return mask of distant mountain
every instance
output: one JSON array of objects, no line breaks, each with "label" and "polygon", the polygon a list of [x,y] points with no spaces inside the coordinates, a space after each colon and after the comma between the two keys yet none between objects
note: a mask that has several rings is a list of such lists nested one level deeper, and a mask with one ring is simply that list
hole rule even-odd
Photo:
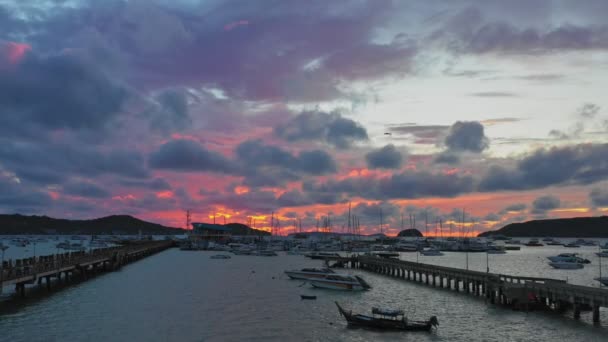
[{"label": "distant mountain", "polygon": [[423,235],[419,230],[415,229],[407,229],[400,231],[398,234],[399,237],[423,237]]},{"label": "distant mountain", "polygon": [[266,231],[254,229],[246,225],[238,223],[229,223],[224,226],[231,228],[232,234],[233,235],[259,235],[261,236],[266,235],[270,235],[270,233]]},{"label": "distant mountain", "polygon": [[169,227],[158,224],[148,222],[126,215],[118,215],[110,216],[89,220],[76,220],[58,219],[45,216],[28,216],[16,214],[12,215],[0,214],[0,234],[8,234],[12,235],[23,234],[49,234],[100,235],[104,234],[119,235],[133,235],[138,234],[140,230],[143,235],[165,235],[184,234],[187,230]]},{"label": "distant mountain", "polygon": [[608,216],[602,216],[600,217],[585,217],[561,219],[536,220],[519,223],[512,223],[498,230],[485,232],[478,235],[484,237],[495,235],[502,235],[512,237],[589,237],[604,238],[608,237]]}]

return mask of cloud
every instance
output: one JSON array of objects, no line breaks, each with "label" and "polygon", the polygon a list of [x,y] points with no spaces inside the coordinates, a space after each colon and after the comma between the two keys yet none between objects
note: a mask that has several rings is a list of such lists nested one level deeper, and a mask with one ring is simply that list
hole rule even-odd
[{"label": "cloud", "polygon": [[181,139],[172,140],[162,145],[155,151],[150,154],[148,162],[150,167],[156,169],[160,169],[185,172],[193,172],[197,171],[206,172],[231,173],[234,172],[235,167],[231,160],[227,159],[221,154],[207,149],[199,143],[191,140]]},{"label": "cloud", "polygon": [[450,151],[459,152],[467,151],[477,153],[479,153],[489,147],[489,140],[484,133],[484,128],[482,124],[476,121],[466,122],[458,121],[452,125],[444,142]]},{"label": "cloud", "polygon": [[512,212],[519,212],[524,211],[527,207],[527,205],[523,203],[515,203],[517,204],[513,204],[506,207],[502,210],[499,213],[503,215]]},{"label": "cloud", "polygon": [[277,125],[274,129],[274,134],[288,141],[322,141],[339,148],[348,148],[354,143],[368,140],[368,135],[366,129],[356,122],[350,119],[343,117],[340,113],[336,112],[327,113],[318,111],[305,111],[293,117],[285,123]]},{"label": "cloud", "polygon": [[141,188],[146,189],[158,191],[165,190],[171,190],[172,188],[170,184],[163,178],[153,178],[155,179],[148,180],[128,179],[122,180],[118,183],[127,187]]},{"label": "cloud", "polygon": [[413,137],[416,144],[435,144],[446,135],[450,127],[446,125],[419,125],[412,123],[391,125],[387,128],[389,132],[394,135],[405,135]]},{"label": "cloud", "polygon": [[514,168],[508,168],[497,165],[492,166],[480,180],[479,191],[522,190],[538,189],[554,185],[581,184],[589,184],[606,179],[608,175],[608,144],[583,144],[574,146],[556,147],[545,149],[540,149],[518,161]]},{"label": "cloud", "polygon": [[400,151],[397,150],[393,144],[389,144],[379,149],[377,149],[366,154],[365,157],[368,167],[372,169],[382,168],[387,169],[399,169],[402,165],[403,161],[403,157]]},{"label": "cloud", "polygon": [[505,97],[515,97],[520,96],[516,94],[511,92],[493,91],[486,91],[484,92],[477,92],[469,94],[472,96],[479,97],[498,97],[496,98]]},{"label": "cloud", "polygon": [[450,165],[459,164],[460,162],[460,158],[457,154],[449,152],[444,152],[437,155],[434,160],[434,163],[441,164],[446,164]]},{"label": "cloud", "polygon": [[532,213],[535,214],[540,215],[544,214],[548,211],[559,208],[560,206],[560,199],[554,196],[547,195],[545,196],[541,196],[535,199],[532,204]]},{"label": "cloud", "polygon": [[69,182],[63,186],[63,193],[66,194],[80,197],[95,198],[105,198],[110,197],[110,193],[102,188],[93,183],[87,182]]},{"label": "cloud", "polygon": [[598,105],[591,103],[586,103],[578,109],[577,112],[580,117],[587,119],[591,119],[595,117],[598,113],[600,111],[600,107]]},{"label": "cloud", "polygon": [[123,86],[111,79],[99,68],[76,57],[66,54],[43,56],[29,54],[13,69],[3,72],[0,82],[0,129],[4,135],[16,135],[22,137],[24,133],[40,135],[47,134],[47,130],[58,130],[62,129],[96,131],[106,128],[110,122],[117,117],[128,97],[128,93]]},{"label": "cloud", "polygon": [[589,196],[589,200],[590,198],[591,202],[594,207],[603,207],[608,206],[608,190],[604,188],[594,188],[590,191]]},{"label": "cloud", "polygon": [[164,133],[183,130],[193,123],[189,112],[188,95],[186,90],[173,88],[162,91],[155,98],[155,105],[144,113],[149,121],[150,127],[154,130]]},{"label": "cloud", "polygon": [[447,24],[432,35],[433,39],[440,42],[449,50],[457,53],[480,54],[492,53],[501,54],[525,54],[556,53],[564,51],[576,51],[599,50],[608,48],[608,28],[604,25],[599,26],[593,25],[586,26],[569,24],[555,25],[540,29],[525,25],[516,25],[503,21],[487,21],[479,9],[469,8],[460,12],[451,18]]}]

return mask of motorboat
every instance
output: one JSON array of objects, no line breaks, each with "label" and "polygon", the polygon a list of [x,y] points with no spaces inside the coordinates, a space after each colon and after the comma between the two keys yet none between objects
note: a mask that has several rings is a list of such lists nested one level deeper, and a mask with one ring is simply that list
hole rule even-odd
[{"label": "motorboat", "polygon": [[357,314],[353,314],[352,311],[347,311],[340,306],[338,302],[335,302],[341,315],[345,318],[349,326],[370,328],[374,329],[387,330],[420,331],[431,331],[432,328],[439,325],[437,317],[432,315],[428,321],[409,321],[405,316],[403,310],[396,310],[372,308],[372,316]]},{"label": "motorboat", "polygon": [[532,247],[539,247],[544,245],[538,241],[540,240],[536,239],[530,239],[525,245],[525,246]]},{"label": "motorboat", "polygon": [[421,255],[428,256],[442,256],[445,254],[438,249],[439,248],[432,247],[430,248],[421,250],[420,253]]},{"label": "motorboat", "polygon": [[400,252],[416,252],[420,250],[420,248],[418,244],[413,242],[409,242],[404,243],[399,243],[394,246],[394,250]]},{"label": "motorboat", "polygon": [[305,256],[311,259],[323,259],[327,257],[340,257],[340,254],[336,253],[316,252],[312,253],[305,254]]},{"label": "motorboat", "polygon": [[72,243],[66,240],[65,242],[58,243],[56,246],[56,248],[60,249],[76,251],[83,251],[87,249],[81,244],[83,243]]},{"label": "motorboat", "polygon": [[604,251],[600,252],[598,252],[595,254],[599,257],[608,257],[608,251]]},{"label": "motorboat", "polygon": [[574,242],[572,242],[562,245],[567,248],[580,248],[580,245]]},{"label": "motorboat", "polygon": [[367,290],[372,287],[359,276],[348,276],[335,274],[333,275],[328,275],[323,278],[309,280],[309,281],[313,287],[318,288],[337,290],[350,291],[360,291]]},{"label": "motorboat", "polygon": [[300,270],[296,270],[284,271],[284,272],[288,277],[292,279],[307,280],[312,279],[323,278],[328,275],[335,274],[335,272],[328,268],[304,268]]},{"label": "motorboat", "polygon": [[213,255],[209,258],[214,259],[231,259],[231,256],[222,254],[216,254],[218,255]]},{"label": "motorboat", "polygon": [[566,262],[577,263],[588,264],[592,262],[590,260],[579,257],[576,253],[563,253],[556,256],[553,256],[547,257],[550,261],[555,262]]},{"label": "motorboat", "polygon": [[505,249],[506,248],[503,248],[495,246],[491,246],[486,252],[489,254],[505,254],[507,253]]},{"label": "motorboat", "polygon": [[599,278],[595,278],[593,279],[599,281],[602,285],[607,286],[608,286],[608,277],[597,277]]},{"label": "motorboat", "polygon": [[261,256],[278,256],[278,255],[275,251],[271,250],[260,250],[258,251],[254,251],[250,254],[252,255]]},{"label": "motorboat", "polygon": [[559,269],[580,269],[584,268],[584,264],[575,262],[570,262],[561,261],[557,262],[549,262],[549,265],[554,268]]}]

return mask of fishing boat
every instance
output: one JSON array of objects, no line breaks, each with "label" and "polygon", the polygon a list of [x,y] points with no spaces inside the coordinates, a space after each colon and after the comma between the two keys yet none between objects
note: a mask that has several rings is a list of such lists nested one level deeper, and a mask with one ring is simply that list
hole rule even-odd
[{"label": "fishing boat", "polygon": [[292,279],[307,280],[312,279],[323,278],[331,274],[335,274],[335,272],[328,268],[304,268],[300,270],[283,271],[287,276]]},{"label": "fishing boat", "polygon": [[582,269],[584,266],[584,264],[575,262],[557,261],[559,262],[549,262],[549,265],[554,268],[559,269]]},{"label": "fishing boat", "polygon": [[435,247],[431,247],[431,248],[421,250],[420,253],[421,255],[428,256],[443,256],[444,254],[441,250]]},{"label": "fishing boat", "polygon": [[209,258],[214,259],[231,259],[231,256],[222,254],[217,254],[219,255],[213,255]]},{"label": "fishing boat", "polygon": [[334,290],[353,291],[360,291],[367,290],[372,287],[359,276],[351,276],[339,275],[335,274],[333,275],[328,275],[323,278],[309,280],[312,286],[316,288],[330,289]]},{"label": "fishing boat", "polygon": [[432,315],[428,321],[409,321],[405,316],[403,310],[392,310],[372,308],[372,316],[357,314],[353,314],[352,311],[347,311],[340,306],[338,302],[335,302],[341,315],[345,318],[349,326],[358,327],[363,327],[375,329],[386,330],[420,331],[431,331],[432,328],[439,325],[437,317]]}]

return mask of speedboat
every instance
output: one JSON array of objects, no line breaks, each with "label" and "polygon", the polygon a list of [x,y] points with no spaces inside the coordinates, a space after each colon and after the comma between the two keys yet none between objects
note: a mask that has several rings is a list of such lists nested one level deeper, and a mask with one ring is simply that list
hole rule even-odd
[{"label": "speedboat", "polygon": [[420,254],[426,256],[443,256],[444,254],[438,248],[432,247],[428,249],[424,249],[420,251]]},{"label": "speedboat", "polygon": [[304,268],[300,270],[283,271],[289,278],[294,279],[305,280],[323,278],[328,275],[335,274],[335,272],[328,268]]},{"label": "speedboat", "polygon": [[602,285],[607,286],[608,286],[608,277],[597,277],[599,278],[595,278],[593,279],[599,281]]},{"label": "speedboat", "polygon": [[359,276],[350,276],[340,275],[334,274],[336,275],[328,275],[323,278],[309,280],[312,286],[316,288],[330,289],[334,290],[353,291],[360,291],[367,290],[372,287]]},{"label": "speedboat", "polygon": [[570,242],[570,243],[565,244],[562,246],[569,248],[580,248],[580,245],[574,242]]},{"label": "speedboat", "polygon": [[437,317],[433,316],[427,321],[409,321],[405,316],[403,310],[396,310],[372,308],[372,316],[363,315],[361,314],[353,314],[352,311],[347,311],[340,306],[338,302],[335,302],[341,315],[345,318],[349,326],[365,327],[374,329],[389,330],[418,331],[429,331],[434,327],[439,325]]},{"label": "speedboat", "polygon": [[537,240],[539,239],[532,239],[527,243],[526,242],[525,246],[534,247],[539,247],[544,245]]},{"label": "speedboat", "polygon": [[550,261],[555,262],[564,262],[579,263],[586,264],[591,263],[590,260],[579,257],[576,253],[562,253],[557,256],[553,256],[547,257]]},{"label": "speedboat", "polygon": [[549,265],[554,268],[559,269],[582,269],[584,266],[584,264],[575,262],[570,262],[561,261],[557,262],[549,262]]}]

